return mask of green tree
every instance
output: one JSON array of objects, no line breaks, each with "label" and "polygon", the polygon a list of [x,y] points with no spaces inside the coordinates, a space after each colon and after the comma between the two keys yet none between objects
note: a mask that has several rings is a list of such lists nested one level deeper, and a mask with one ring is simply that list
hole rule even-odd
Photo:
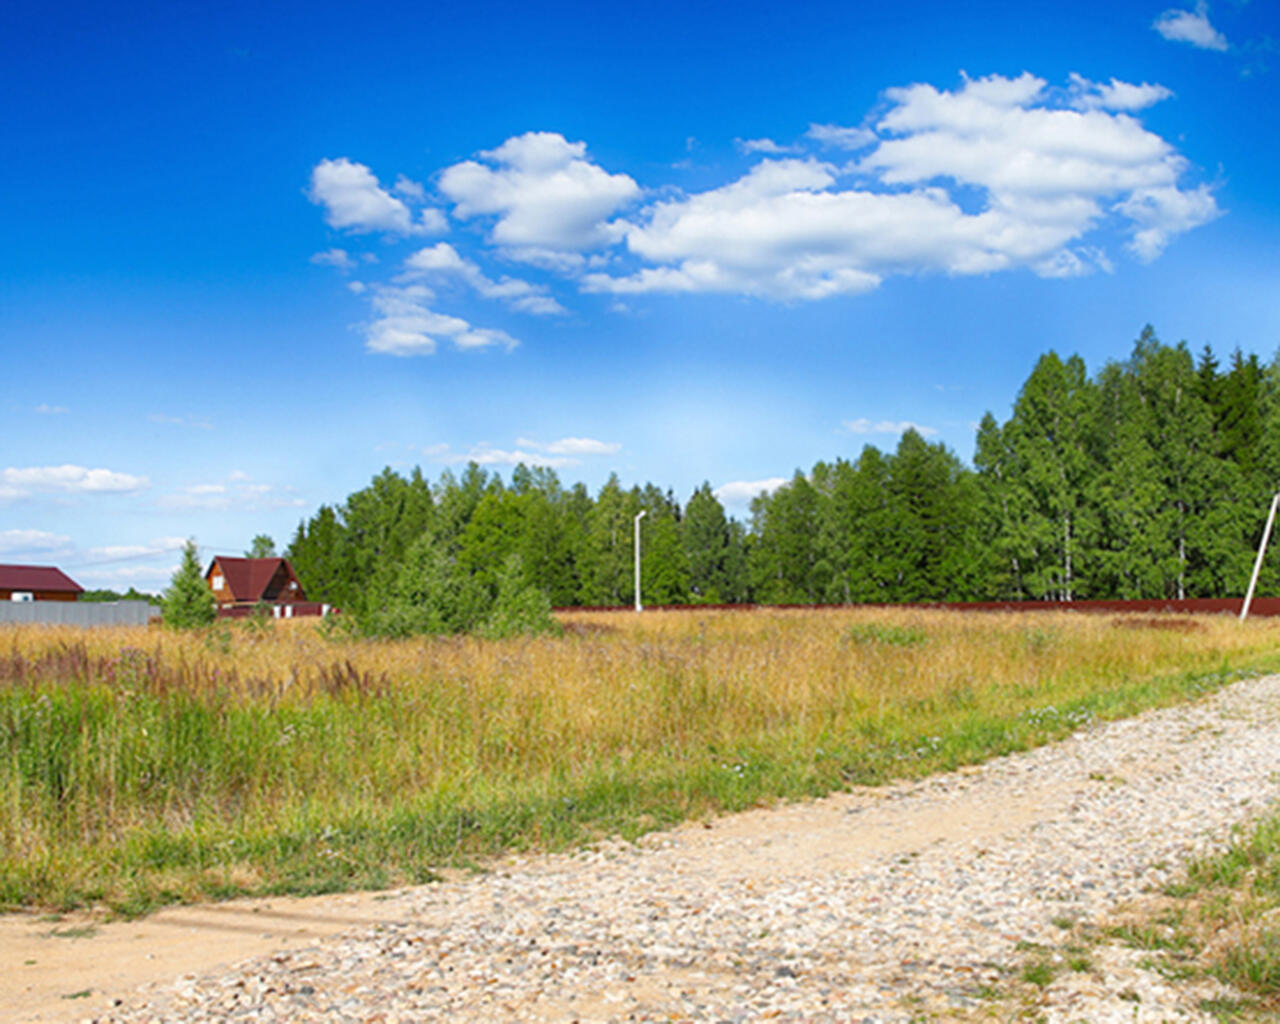
[{"label": "green tree", "polygon": [[300,523],[286,552],[286,556],[298,576],[303,589],[310,600],[334,604],[342,607],[354,579],[354,567],[348,559],[350,548],[346,541],[345,528],[336,509],[328,505],[322,505],[307,523]]},{"label": "green tree", "polygon": [[395,572],[381,574],[356,617],[360,631],[369,636],[404,637],[419,635],[445,635],[475,630],[483,622],[492,600],[483,584],[464,568],[442,543],[425,534],[409,546]]},{"label": "green tree", "polygon": [[640,510],[636,494],[624,492],[616,474],[611,474],[588,512],[584,542],[585,562],[582,578],[582,605],[621,605],[630,603],[634,600],[633,546],[633,519]]},{"label": "green tree", "polygon": [[733,588],[730,581],[730,564],[733,535],[723,507],[708,483],[704,482],[693,494],[686,506],[681,527],[681,539],[688,568],[690,597],[694,602],[716,604],[733,600]]},{"label": "green tree", "polygon": [[188,540],[183,550],[182,561],[172,577],[164,596],[162,614],[165,625],[177,629],[187,629],[203,627],[213,622],[216,616],[216,604],[214,596],[204,578],[194,540]]},{"label": "green tree", "polygon": [[[682,542],[679,503],[670,492],[665,493],[655,485],[647,484],[643,489],[637,488],[632,491],[631,498],[634,507],[645,509],[646,517],[641,522],[641,573],[643,603],[658,605],[683,604],[689,600],[690,584],[688,558]],[[634,560],[634,519],[632,529],[632,556]]]},{"label": "green tree", "polygon": [[1095,531],[1091,508],[1086,499],[1087,486],[1097,467],[1094,453],[1096,389],[1087,377],[1083,360],[1077,355],[1064,361],[1053,350],[1041,357],[1017,397],[1012,416],[1002,429],[1009,454],[1006,479],[1016,493],[1011,506],[1018,516],[1009,523],[1007,538],[1020,563],[1022,581],[1032,597],[1067,601],[1088,595],[1089,554]]},{"label": "green tree", "polygon": [[269,535],[259,534],[252,539],[250,549],[244,553],[246,558],[270,558],[277,557],[275,542]]}]

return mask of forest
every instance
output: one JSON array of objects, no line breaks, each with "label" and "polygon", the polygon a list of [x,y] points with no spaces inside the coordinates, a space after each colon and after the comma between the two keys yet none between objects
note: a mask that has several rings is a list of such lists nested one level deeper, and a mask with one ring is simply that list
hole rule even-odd
[{"label": "forest", "polygon": [[[1243,594],[1271,496],[1280,483],[1280,366],[1236,350],[1223,365],[1208,346],[1194,357],[1185,343],[1165,345],[1148,325],[1125,360],[1109,362],[1091,376],[1079,355],[1064,359],[1051,350],[1039,358],[1002,423],[988,412],[978,426],[972,467],[945,446],[908,429],[892,452],[867,445],[856,458],[818,463],[753,501],[747,523],[730,517],[706,482],[684,501],[653,483],[624,488],[615,473],[593,496],[582,483],[565,487],[551,468],[516,466],[508,480],[473,463],[432,483],[416,468],[406,476],[386,468],[341,504],[325,505],[297,528],[287,552],[309,598],[359,612],[383,592],[411,545],[427,543],[461,571],[488,585],[515,554],[526,584],[541,589],[555,606],[618,606],[633,602],[633,517],[643,509],[642,600],[649,605],[700,603],[853,603],[961,600],[1215,597]],[[1272,558],[1262,576],[1260,594],[1280,589],[1280,568]]]}]

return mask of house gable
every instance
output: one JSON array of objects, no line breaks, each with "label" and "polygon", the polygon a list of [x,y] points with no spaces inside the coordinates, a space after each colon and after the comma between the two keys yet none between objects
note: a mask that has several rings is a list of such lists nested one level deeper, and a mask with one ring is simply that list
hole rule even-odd
[{"label": "house gable", "polygon": [[276,604],[293,603],[305,601],[305,595],[290,564],[284,558],[240,558],[216,556],[204,576],[219,606],[238,606],[255,604],[261,601]]}]

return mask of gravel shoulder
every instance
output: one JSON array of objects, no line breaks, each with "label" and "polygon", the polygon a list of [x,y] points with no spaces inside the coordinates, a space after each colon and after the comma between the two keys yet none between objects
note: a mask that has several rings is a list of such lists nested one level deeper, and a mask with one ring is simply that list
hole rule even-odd
[{"label": "gravel shoulder", "polygon": [[[1237,683],[1202,701],[1082,730],[1065,741],[931,779],[740,814],[573,854],[508,858],[484,874],[387,894],[262,901],[169,910],[140,922],[114,922],[83,938],[60,936],[77,923],[0,918],[0,1009],[0,1019],[23,1021],[363,1021],[864,1020],[959,1019],[983,1010],[983,990],[1021,962],[1019,943],[1053,943],[1062,919],[1101,923],[1120,906],[1174,876],[1188,855],[1211,846],[1280,797],[1280,675]],[[1049,1020],[1135,1020],[1134,992],[1142,997],[1140,1020],[1200,1020],[1195,993],[1165,987],[1118,953],[1101,981],[1052,985],[1040,1010]]]}]

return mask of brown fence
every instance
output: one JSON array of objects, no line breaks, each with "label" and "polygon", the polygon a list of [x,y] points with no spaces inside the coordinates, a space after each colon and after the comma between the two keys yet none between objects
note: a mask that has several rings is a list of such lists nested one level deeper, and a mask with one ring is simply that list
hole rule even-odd
[{"label": "brown fence", "polygon": [[[999,612],[1064,611],[1086,613],[1126,613],[1219,614],[1239,615],[1244,599],[1236,598],[1048,601],[938,602],[846,604],[782,605],[722,604],[646,605],[645,611],[750,611],[773,608],[796,609],[913,608],[968,612]],[[1280,597],[1256,597],[1250,605],[1250,616],[1280,616]],[[606,612],[635,611],[632,605],[615,606],[556,607],[557,612],[589,611]]]}]

